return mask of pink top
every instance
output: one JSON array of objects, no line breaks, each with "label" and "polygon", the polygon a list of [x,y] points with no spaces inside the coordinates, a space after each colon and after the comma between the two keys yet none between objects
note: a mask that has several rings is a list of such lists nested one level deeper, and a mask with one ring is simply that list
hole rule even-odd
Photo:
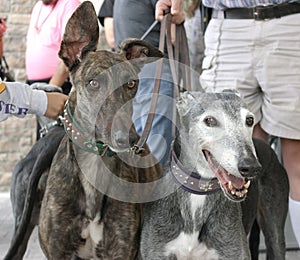
[{"label": "pink top", "polygon": [[34,7],[31,15],[31,19],[27,35],[26,60],[26,68],[27,78],[30,80],[38,80],[52,77],[59,62],[58,54],[62,38],[67,21],[75,10],[80,4],[80,0],[58,0],[54,8],[52,5],[44,5],[42,1],[38,1]]}]

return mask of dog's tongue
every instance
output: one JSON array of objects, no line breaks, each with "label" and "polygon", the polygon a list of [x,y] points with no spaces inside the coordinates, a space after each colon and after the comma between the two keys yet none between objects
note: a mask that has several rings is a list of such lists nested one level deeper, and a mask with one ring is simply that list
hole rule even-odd
[{"label": "dog's tongue", "polygon": [[227,183],[231,182],[232,186],[236,188],[237,189],[242,189],[245,184],[245,182],[244,178],[239,178],[233,175],[229,174],[226,171],[226,173],[221,176],[223,176]]},{"label": "dog's tongue", "polygon": [[224,185],[227,183],[231,182],[232,186],[237,189],[242,189],[245,183],[245,180],[246,179],[237,177],[229,173],[220,165],[215,165],[214,161],[216,160],[212,159],[212,156],[209,151],[205,150],[203,150],[208,163],[210,167],[215,174],[217,178],[218,178],[222,185]]}]

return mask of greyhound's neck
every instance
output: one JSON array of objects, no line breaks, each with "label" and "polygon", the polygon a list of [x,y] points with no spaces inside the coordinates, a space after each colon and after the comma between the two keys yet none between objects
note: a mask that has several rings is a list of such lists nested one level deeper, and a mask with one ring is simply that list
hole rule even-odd
[{"label": "greyhound's neck", "polygon": [[177,157],[181,163],[185,168],[185,169],[189,171],[193,171],[194,167],[194,166],[190,157],[190,149],[188,146],[189,141],[183,138],[179,135],[175,138],[173,146],[174,151],[177,156]]}]

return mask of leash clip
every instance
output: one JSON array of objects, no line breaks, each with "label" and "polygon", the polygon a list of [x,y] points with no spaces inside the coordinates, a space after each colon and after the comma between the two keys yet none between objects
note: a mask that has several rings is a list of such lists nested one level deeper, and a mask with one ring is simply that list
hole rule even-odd
[{"label": "leash clip", "polygon": [[146,149],[137,145],[135,145],[130,148],[130,149],[133,153],[138,154],[142,154],[145,150]]}]

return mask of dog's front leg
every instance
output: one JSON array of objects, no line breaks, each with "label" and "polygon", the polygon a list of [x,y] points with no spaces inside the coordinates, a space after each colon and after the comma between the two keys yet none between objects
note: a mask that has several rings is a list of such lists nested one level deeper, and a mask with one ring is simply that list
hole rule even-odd
[{"label": "dog's front leg", "polygon": [[209,196],[208,195],[207,204],[215,205],[210,212],[206,222],[200,233],[199,240],[204,242],[208,248],[215,249],[219,256],[218,260],[250,260],[251,258],[246,233],[243,225],[241,204],[224,199],[221,191]]},{"label": "dog's front leg", "polygon": [[76,167],[77,165],[74,159],[68,151],[66,140],[63,140],[59,149],[53,161],[52,167],[48,177],[46,190],[41,209],[39,224],[39,237],[41,246],[48,259],[58,260],[69,259],[72,257],[79,245],[84,243],[81,237],[81,227],[83,226],[84,204],[84,193],[78,177],[79,168]]}]

